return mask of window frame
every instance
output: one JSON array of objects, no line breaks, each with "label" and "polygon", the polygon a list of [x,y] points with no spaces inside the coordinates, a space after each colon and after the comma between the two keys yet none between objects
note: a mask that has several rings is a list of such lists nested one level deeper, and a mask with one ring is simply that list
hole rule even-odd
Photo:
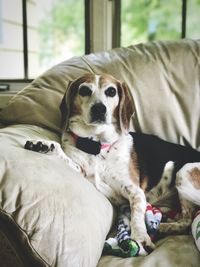
[{"label": "window frame", "polygon": [[187,14],[187,0],[182,0],[182,28],[181,37],[182,39],[186,37],[186,30]]}]

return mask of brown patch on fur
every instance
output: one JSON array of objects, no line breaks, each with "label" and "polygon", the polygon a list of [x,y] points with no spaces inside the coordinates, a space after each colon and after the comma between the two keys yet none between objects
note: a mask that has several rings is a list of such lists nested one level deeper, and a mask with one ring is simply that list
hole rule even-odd
[{"label": "brown patch on fur", "polygon": [[119,104],[115,109],[113,113],[113,118],[116,118],[114,119],[118,122],[118,126],[120,130],[119,117]]},{"label": "brown patch on fur", "polygon": [[140,186],[143,190],[145,193],[148,186],[148,178],[145,174],[145,176],[143,176],[140,182]]},{"label": "brown patch on fur", "polygon": [[119,103],[119,117],[118,119],[119,123],[119,127],[123,132],[123,130],[127,131],[129,130],[130,122],[132,116],[134,111],[134,106],[133,99],[131,95],[131,93],[126,83],[122,83],[118,82],[118,92],[120,100]]},{"label": "brown patch on fur", "polygon": [[139,185],[144,192],[145,192],[148,186],[148,176],[144,174],[142,176],[139,169],[138,157],[136,152],[134,151],[132,151],[131,158],[131,163],[129,167],[131,175],[132,181],[135,183],[133,184]]},{"label": "brown patch on fur", "polygon": [[95,74],[91,73],[87,73],[85,74],[73,82],[78,82],[79,84],[79,85],[84,82],[93,83],[95,80]]},{"label": "brown patch on fur", "polygon": [[190,176],[190,180],[193,185],[196,189],[200,189],[200,169],[196,167],[194,168],[190,171],[189,172]]},{"label": "brown patch on fur", "polygon": [[109,84],[112,83],[116,85],[117,87],[117,82],[115,78],[110,75],[106,74],[104,74],[100,76],[99,83],[99,88],[102,88],[105,84]]},{"label": "brown patch on fur", "polygon": [[75,100],[74,103],[72,105],[71,112],[71,116],[78,115],[82,114],[81,113],[81,110],[80,105],[77,104]]},{"label": "brown patch on fur", "polygon": [[129,165],[129,169],[131,178],[134,183],[134,184],[139,186],[139,177],[140,177],[138,165],[137,154],[134,152],[132,152],[131,156],[131,160]]}]

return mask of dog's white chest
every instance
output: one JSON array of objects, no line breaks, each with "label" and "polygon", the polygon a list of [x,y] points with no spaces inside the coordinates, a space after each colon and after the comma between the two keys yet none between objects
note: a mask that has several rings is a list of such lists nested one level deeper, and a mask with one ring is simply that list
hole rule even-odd
[{"label": "dog's white chest", "polygon": [[130,179],[131,181],[129,170],[131,158],[131,152],[133,144],[131,135],[124,135],[119,138],[120,139],[108,148],[102,149],[100,154],[96,155],[96,156],[88,154],[75,148],[71,146],[67,147],[64,149],[69,156],[75,162],[80,166],[84,173],[87,180],[94,184],[94,186],[112,202],[118,204],[124,202],[125,200],[123,192],[123,186],[131,184]]},{"label": "dog's white chest", "polygon": [[130,180],[129,168],[130,160],[130,149],[132,145],[132,140],[127,138],[122,139],[112,146],[108,150],[102,151],[100,155],[99,155],[94,158],[95,162],[94,182],[97,189],[113,202],[117,205],[125,200],[122,194],[123,185],[126,184],[126,181]]}]

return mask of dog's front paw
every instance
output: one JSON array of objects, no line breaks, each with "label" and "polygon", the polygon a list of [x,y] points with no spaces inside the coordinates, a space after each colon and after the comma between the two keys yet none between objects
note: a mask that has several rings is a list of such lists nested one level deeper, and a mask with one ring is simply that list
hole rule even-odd
[{"label": "dog's front paw", "polygon": [[140,248],[139,256],[140,255],[146,255],[152,252],[155,248],[155,246],[150,237],[147,233],[142,233],[144,234],[137,234],[136,236],[136,234],[131,237],[139,244]]},{"label": "dog's front paw", "polygon": [[53,151],[55,149],[55,145],[53,143],[49,143],[40,141],[27,141],[24,147],[25,149],[37,152],[44,153],[48,153],[49,151]]},{"label": "dog's front paw", "polygon": [[51,141],[47,140],[40,141],[30,140],[32,141],[27,141],[25,145],[24,146],[25,149],[41,153],[49,154],[58,156],[58,157],[66,162],[75,170],[79,172],[81,172],[81,170],[80,166],[70,159],[63,151],[60,144],[59,143],[55,141]]}]

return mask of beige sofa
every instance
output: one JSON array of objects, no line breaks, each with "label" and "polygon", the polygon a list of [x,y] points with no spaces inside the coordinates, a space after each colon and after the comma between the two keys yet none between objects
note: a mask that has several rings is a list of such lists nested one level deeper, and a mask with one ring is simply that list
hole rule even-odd
[{"label": "beige sofa", "polygon": [[47,155],[25,150],[23,146],[28,139],[53,140],[60,142],[60,119],[59,104],[69,82],[84,73],[89,72],[99,73],[106,72],[127,83],[133,95],[135,106],[135,114],[133,118],[133,127],[135,131],[155,134],[166,140],[191,146],[200,150],[200,41],[185,40],[173,42],[158,42],[116,49],[109,51],[73,58],[54,67],[35,80],[26,88],[17,94],[0,113],[0,145],[1,149],[0,160],[0,267],[24,266],[81,267],[117,267],[121,266],[150,267],[190,267],[200,267],[200,252],[196,249],[192,236],[169,236],[157,242],[155,251],[148,256],[123,259],[118,257],[101,255],[105,239],[114,221],[114,210],[109,201],[102,195],[86,180],[54,155]]}]

